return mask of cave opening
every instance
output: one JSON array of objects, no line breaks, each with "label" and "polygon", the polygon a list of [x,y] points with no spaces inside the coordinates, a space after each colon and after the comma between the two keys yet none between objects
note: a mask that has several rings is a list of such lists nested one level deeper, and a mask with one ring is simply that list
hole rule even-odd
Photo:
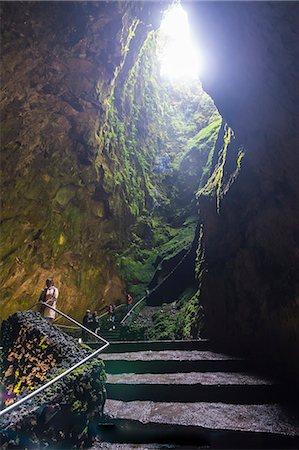
[{"label": "cave opening", "polygon": [[185,82],[198,79],[200,66],[199,53],[193,42],[188,21],[188,16],[186,12],[179,3],[169,7],[164,13],[159,30],[159,39],[158,57],[160,61],[160,71],[161,75],[173,81],[172,83]]},{"label": "cave opening", "polygon": [[[109,104],[104,139],[106,147],[119,149],[125,158],[122,174],[127,180],[126,200],[132,213],[136,218],[131,228],[131,242],[124,252],[118,254],[118,267],[128,284],[128,288],[135,298],[142,298],[147,288],[156,292],[147,301],[148,305],[173,304],[179,299],[179,305],[186,303],[196,295],[195,265],[196,249],[194,239],[198,234],[198,207],[196,198],[210,178],[217,158],[216,145],[221,147],[221,142],[224,132],[223,120],[212,99],[203,89],[199,77],[199,54],[191,38],[187,14],[179,3],[166,9],[159,28],[148,33],[137,54],[135,61],[116,78],[114,91]],[[162,289],[155,289],[162,284]],[[170,274],[174,274],[165,282]]]}]

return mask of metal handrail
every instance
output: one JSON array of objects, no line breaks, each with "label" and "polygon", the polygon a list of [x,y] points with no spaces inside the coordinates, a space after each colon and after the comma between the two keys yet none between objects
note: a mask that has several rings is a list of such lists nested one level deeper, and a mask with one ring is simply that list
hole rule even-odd
[{"label": "metal handrail", "polygon": [[[123,324],[131,314],[138,305],[147,298],[147,295],[144,296],[136,303],[135,304],[128,312],[123,318],[120,323],[121,324]],[[152,290],[151,292],[153,292]]]},{"label": "metal handrail", "polygon": [[0,412],[0,417],[21,405],[46,389],[85,363],[96,356],[107,347],[110,343],[105,339],[90,330],[69,316],[44,302],[40,302],[40,304],[49,308],[66,318],[77,325],[84,330],[105,343],[102,347],[86,357],[81,360],[77,363],[42,386],[37,389],[18,401],[9,406]]},{"label": "metal handrail", "polygon": [[182,263],[186,258],[188,256],[192,249],[192,245],[191,245],[185,254],[178,263],[161,281],[155,288],[150,291],[137,302],[128,312],[123,318],[119,324],[123,324],[128,318],[136,307],[143,301],[147,298],[161,286],[176,270]]},{"label": "metal handrail", "polygon": [[[57,326],[63,328],[67,328],[78,329],[78,327],[69,327],[65,325],[59,324],[57,324]],[[101,319],[102,318],[107,315],[108,315],[108,312],[107,311],[101,314],[102,315],[97,316],[97,320]],[[121,304],[115,307],[115,311],[119,309],[121,307],[125,306],[125,304]]]}]

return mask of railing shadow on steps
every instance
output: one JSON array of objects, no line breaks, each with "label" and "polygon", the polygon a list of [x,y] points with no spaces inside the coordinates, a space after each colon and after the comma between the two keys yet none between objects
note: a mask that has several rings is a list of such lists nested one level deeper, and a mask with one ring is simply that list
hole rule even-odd
[{"label": "railing shadow on steps", "polygon": [[28,401],[43,391],[63,378],[88,361],[94,358],[106,348],[111,344],[105,339],[87,328],[71,317],[59,310],[43,302],[38,302],[40,303],[34,304],[32,308],[38,305],[46,306],[58,314],[74,323],[75,324],[86,332],[90,334],[103,343],[104,345],[69,368],[67,369],[56,377],[47,382],[43,385],[24,397],[7,407],[0,412],[0,417],[4,415],[18,407],[22,404]]}]

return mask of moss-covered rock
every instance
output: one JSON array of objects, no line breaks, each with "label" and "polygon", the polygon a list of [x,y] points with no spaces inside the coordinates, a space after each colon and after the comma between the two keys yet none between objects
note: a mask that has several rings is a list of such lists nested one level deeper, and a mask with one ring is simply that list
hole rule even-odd
[{"label": "moss-covered rock", "polygon": [[200,335],[203,329],[203,312],[200,306],[198,294],[196,288],[190,288],[183,292],[175,301],[168,303],[164,303],[161,297],[161,305],[157,306],[147,306],[145,302],[135,309],[132,314],[125,323],[122,329],[123,338],[135,340],[163,340],[186,339],[197,339]]},{"label": "moss-covered rock", "polygon": [[[91,444],[93,434],[93,422],[101,417],[106,397],[104,363],[97,358],[78,368],[37,396],[31,401],[20,406],[16,409],[3,417],[0,430],[2,448],[39,448],[47,445],[53,448],[66,446]],[[19,397],[26,395],[47,381],[61,373],[91,353],[84,349],[72,338],[65,334],[42,318],[39,313],[27,312],[15,314],[3,322],[1,330],[1,344],[3,348],[3,356],[1,369],[2,375],[2,402],[7,406],[17,401]]]},{"label": "moss-covered rock", "polygon": [[124,299],[125,288],[131,289],[135,298],[142,295],[162,259],[172,258],[190,244],[195,227],[193,218],[196,213],[194,194],[209,171],[220,117],[212,101],[197,82],[192,87],[183,86],[179,89],[160,77],[157,56],[159,33],[147,25],[155,15],[156,5],[103,3],[75,3],[67,8],[62,4],[22,4],[17,12],[7,3],[3,5],[2,36],[2,56],[5,69],[2,79],[3,96],[1,102],[2,115],[1,184],[2,211],[0,239],[2,264],[0,277],[1,295],[1,320],[18,309],[31,306],[37,299],[47,277],[52,274],[59,289],[64,310],[81,319],[85,308],[91,306],[99,310],[109,303]]}]

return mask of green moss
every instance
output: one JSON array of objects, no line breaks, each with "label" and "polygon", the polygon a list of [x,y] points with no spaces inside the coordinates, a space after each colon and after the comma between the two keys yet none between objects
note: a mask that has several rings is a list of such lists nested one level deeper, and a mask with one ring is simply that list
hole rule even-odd
[{"label": "green moss", "polygon": [[158,307],[152,308],[155,311],[150,320],[147,312],[144,318],[142,310],[142,304],[139,311],[134,311],[129,323],[123,331],[125,336],[128,339],[163,340],[185,339],[198,338],[201,330],[203,318],[202,311],[199,305],[199,298],[198,293],[193,287],[185,291],[177,300],[169,304],[164,304]]},{"label": "green moss", "polygon": [[155,271],[154,263],[157,255],[154,251],[148,251],[146,250],[138,252],[138,255],[131,250],[133,253],[129,256],[120,256],[118,260],[118,264],[119,270],[122,276],[126,281],[132,294],[136,298],[143,296],[145,291],[146,287],[150,281]]},{"label": "green moss", "polygon": [[205,196],[216,195],[216,204],[217,212],[220,213],[220,207],[222,184],[224,173],[224,168],[226,160],[228,147],[230,142],[234,135],[233,130],[229,127],[227,127],[223,139],[224,143],[219,153],[218,163],[213,172],[206,185],[197,192],[197,199],[201,196]]},{"label": "green moss", "polygon": [[171,229],[168,227],[169,232],[173,236],[159,248],[159,252],[160,256],[164,259],[168,259],[172,258],[175,254],[179,253],[181,250],[189,248],[194,238],[194,234],[197,222],[197,217],[189,217],[182,225],[182,226],[176,229]]},{"label": "green moss", "polygon": [[77,400],[71,405],[71,410],[73,411],[82,410],[82,408],[83,406],[81,401]]},{"label": "green moss", "polygon": [[215,144],[221,125],[222,121],[222,119],[220,115],[216,120],[211,123],[204,128],[200,130],[197,134],[187,141],[187,149],[189,150],[195,147],[197,148],[201,151],[203,151],[202,143],[206,144],[211,141]]},{"label": "green moss", "polygon": [[240,170],[241,168],[241,164],[242,160],[245,155],[245,152],[241,150],[238,152],[237,161],[237,169]]},{"label": "green moss", "polygon": [[55,197],[55,201],[60,205],[64,207],[65,207],[74,196],[75,195],[74,188],[73,186],[64,186],[58,190]]}]

